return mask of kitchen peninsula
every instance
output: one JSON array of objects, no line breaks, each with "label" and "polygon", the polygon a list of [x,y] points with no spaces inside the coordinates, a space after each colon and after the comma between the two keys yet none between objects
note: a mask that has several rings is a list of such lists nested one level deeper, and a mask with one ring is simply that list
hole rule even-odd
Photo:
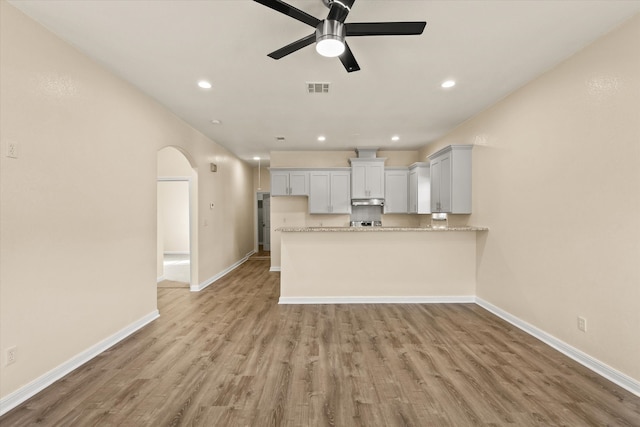
[{"label": "kitchen peninsula", "polygon": [[277,229],[281,234],[281,304],[322,303],[370,303],[391,302],[397,303],[452,302],[472,302],[476,291],[476,266],[478,255],[482,250],[487,229],[480,227],[459,226],[443,228],[417,227],[281,227]]}]

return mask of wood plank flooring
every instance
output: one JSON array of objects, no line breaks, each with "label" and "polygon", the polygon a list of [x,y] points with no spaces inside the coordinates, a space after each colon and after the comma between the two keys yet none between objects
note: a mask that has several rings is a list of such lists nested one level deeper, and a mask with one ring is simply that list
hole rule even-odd
[{"label": "wood plank flooring", "polygon": [[279,273],[270,273],[268,260],[253,259],[200,293],[192,293],[185,289],[157,289],[161,318],[94,359],[1,418],[1,426],[426,426],[640,426],[640,398],[618,387],[473,304],[441,305],[326,305],[278,306]]}]

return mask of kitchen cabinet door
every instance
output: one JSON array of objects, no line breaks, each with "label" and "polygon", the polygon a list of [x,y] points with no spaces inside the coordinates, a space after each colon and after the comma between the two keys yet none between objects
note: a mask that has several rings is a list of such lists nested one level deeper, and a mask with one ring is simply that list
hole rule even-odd
[{"label": "kitchen cabinet door", "polygon": [[309,172],[302,170],[298,171],[294,170],[271,170],[271,196],[307,196],[309,192],[308,188]]},{"label": "kitchen cabinet door", "polygon": [[308,200],[309,212],[312,214],[317,214],[330,213],[330,209],[331,201],[330,197],[331,175],[329,171],[325,172],[315,171],[310,173],[309,202]]},{"label": "kitchen cabinet door", "polygon": [[309,194],[308,188],[309,172],[303,171],[293,171],[289,173],[289,195],[296,196],[305,196]]},{"label": "kitchen cabinet door", "polygon": [[350,181],[350,172],[346,171],[312,171],[309,178],[310,183],[309,194],[309,210],[310,214],[349,214],[351,210]]},{"label": "kitchen cabinet door", "polygon": [[384,213],[408,213],[408,179],[409,173],[408,169],[385,170],[385,197]]},{"label": "kitchen cabinet door", "polygon": [[471,149],[472,145],[454,145],[446,147],[430,156],[431,196],[431,208],[432,212],[467,214],[471,213]]},{"label": "kitchen cabinet door", "polygon": [[384,163],[386,159],[382,158],[364,159],[354,158],[350,160],[352,169],[351,180],[351,193],[353,199],[383,198],[385,193]]},{"label": "kitchen cabinet door", "polygon": [[272,196],[284,196],[288,195],[289,183],[289,172],[279,172],[271,171],[271,190],[270,192]]},{"label": "kitchen cabinet door", "polygon": [[422,214],[427,214],[431,213],[430,198],[431,200],[430,171],[429,164],[425,162],[412,164],[409,168],[409,213]]},{"label": "kitchen cabinet door", "polygon": [[330,213],[335,214],[347,214],[351,213],[351,193],[350,182],[351,174],[348,172],[331,172],[330,202],[331,201]]}]

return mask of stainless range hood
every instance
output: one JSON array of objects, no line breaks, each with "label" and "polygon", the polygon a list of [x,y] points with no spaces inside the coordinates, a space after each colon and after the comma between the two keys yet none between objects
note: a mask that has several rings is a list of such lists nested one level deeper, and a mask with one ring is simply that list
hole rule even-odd
[{"label": "stainless range hood", "polygon": [[374,198],[371,198],[367,199],[352,199],[352,206],[384,206],[384,199]]}]

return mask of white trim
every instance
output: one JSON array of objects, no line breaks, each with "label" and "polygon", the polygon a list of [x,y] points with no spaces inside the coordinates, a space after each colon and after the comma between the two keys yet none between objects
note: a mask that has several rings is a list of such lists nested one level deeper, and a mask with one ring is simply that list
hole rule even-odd
[{"label": "white trim", "polygon": [[166,276],[165,278],[165,275],[161,275],[163,276],[157,277],[157,283],[159,283],[165,280]]},{"label": "white trim", "polygon": [[191,177],[189,176],[165,176],[163,177],[157,177],[157,181],[160,182],[165,182],[184,181],[191,181]]},{"label": "white trim", "polygon": [[122,329],[113,335],[101,341],[73,357],[67,361],[24,386],[6,396],[0,400],[0,414],[1,416],[17,406],[63,377],[81,366],[104,351],[121,341],[159,317],[159,310],[155,310],[145,316]]},{"label": "white trim", "polygon": [[223,277],[229,273],[234,270],[248,260],[250,256],[257,252],[252,250],[240,260],[210,278],[195,286],[191,284],[189,289],[193,292],[197,292],[201,291],[207,287]]},{"label": "white trim", "polygon": [[640,382],[598,360],[576,348],[543,331],[484,300],[476,296],[476,304],[543,342],[577,362],[619,386],[640,397]]},{"label": "white trim", "polygon": [[339,297],[279,297],[279,304],[420,304],[443,303],[475,303],[475,296],[407,296],[403,297],[389,296],[368,296],[364,297],[346,296]]},{"label": "white trim", "polygon": [[188,251],[167,251],[163,252],[163,255],[190,255],[190,252]]},{"label": "white trim", "polygon": [[281,267],[279,266],[272,266],[269,271],[272,272],[279,272],[281,271]]}]

